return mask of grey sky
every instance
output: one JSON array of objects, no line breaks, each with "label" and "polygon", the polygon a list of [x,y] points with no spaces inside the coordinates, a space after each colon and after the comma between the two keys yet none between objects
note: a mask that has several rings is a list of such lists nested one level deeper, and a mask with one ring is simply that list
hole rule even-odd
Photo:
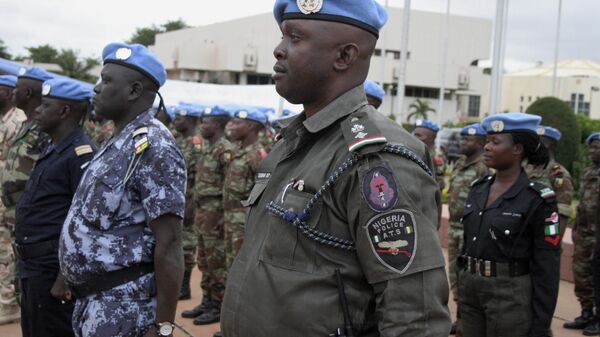
[{"label": "grey sky", "polygon": [[[271,11],[274,0],[149,0],[145,1],[109,0],[100,1],[70,0],[8,0],[3,2],[0,14],[0,36],[12,54],[26,55],[25,47],[48,43],[59,48],[76,48],[85,56],[98,56],[103,46],[111,41],[121,41],[129,38],[137,27],[163,23],[169,20],[181,18],[193,27]],[[541,61],[552,62],[558,0],[511,0],[510,4],[506,54],[507,58],[529,62]],[[600,62],[600,30],[596,26],[600,20],[600,0],[563,0],[563,14],[560,53],[560,59],[583,58]],[[451,14],[480,17],[494,19],[496,0],[451,0]],[[412,0],[412,9],[444,12],[446,0]],[[389,0],[389,6],[402,7],[404,0]],[[386,0],[378,0],[383,4]]]}]

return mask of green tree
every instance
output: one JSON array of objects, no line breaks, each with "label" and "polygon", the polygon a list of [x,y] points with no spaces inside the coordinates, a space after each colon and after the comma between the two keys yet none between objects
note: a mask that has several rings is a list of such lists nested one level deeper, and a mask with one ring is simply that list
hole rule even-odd
[{"label": "green tree", "polygon": [[153,45],[155,42],[155,36],[160,33],[182,29],[190,27],[181,19],[171,20],[159,26],[154,24],[148,27],[136,28],[135,32],[127,42],[130,43],[136,43],[141,44],[145,46]]},{"label": "green tree", "polygon": [[9,52],[8,53],[7,47],[4,43],[4,41],[0,39],[0,58],[2,58],[10,60],[12,57]]},{"label": "green tree", "polygon": [[188,28],[190,27],[180,18],[176,20],[171,20],[166,23],[161,25],[165,32],[173,31]]},{"label": "green tree", "polygon": [[59,53],[58,50],[48,44],[41,45],[34,47],[26,47],[27,51],[29,52],[29,56],[34,62],[39,63],[56,63],[57,58]]},{"label": "green tree", "polygon": [[80,58],[78,52],[72,49],[62,49],[56,59],[56,63],[61,67],[63,75],[73,78],[92,83],[95,83],[96,78],[88,73],[92,68],[100,64],[100,63],[97,59],[88,57],[86,58]]},{"label": "green tree", "polygon": [[580,131],[576,116],[570,106],[566,103],[555,97],[545,97],[535,101],[532,105],[530,105],[526,112],[532,114],[538,115],[542,117],[542,124],[546,126],[550,126],[558,129],[562,135],[561,139],[558,144],[556,156],[557,161],[563,165],[572,173],[573,167],[573,162],[576,160],[579,146],[581,142]]},{"label": "green tree", "polygon": [[414,118],[415,119],[421,118],[426,120],[429,112],[435,112],[436,110],[430,106],[428,101],[419,99],[417,99],[409,105],[409,113],[407,117],[407,122]]}]

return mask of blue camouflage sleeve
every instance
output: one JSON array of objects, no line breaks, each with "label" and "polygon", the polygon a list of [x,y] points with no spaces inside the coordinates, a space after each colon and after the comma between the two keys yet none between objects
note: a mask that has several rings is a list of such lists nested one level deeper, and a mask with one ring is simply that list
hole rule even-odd
[{"label": "blue camouflage sleeve", "polygon": [[[167,139],[155,137],[151,137],[150,145],[143,154],[141,161],[136,172],[137,185],[139,189],[140,201],[146,214],[148,223],[158,218],[163,215],[170,214],[183,218],[185,206],[186,170],[184,157],[174,144]],[[152,138],[157,139],[152,142]]]}]

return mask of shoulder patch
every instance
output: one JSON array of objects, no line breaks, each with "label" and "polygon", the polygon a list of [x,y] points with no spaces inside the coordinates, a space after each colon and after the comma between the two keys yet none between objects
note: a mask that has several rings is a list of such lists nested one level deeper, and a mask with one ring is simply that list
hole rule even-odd
[{"label": "shoulder patch", "polygon": [[365,227],[366,233],[371,245],[372,250],[377,259],[387,268],[397,273],[403,274],[407,271],[413,260],[417,250],[417,229],[414,216],[412,212],[404,209],[396,209],[389,212],[376,215],[368,221]]},{"label": "shoulder patch", "polygon": [[529,186],[535,191],[544,199],[548,199],[556,197],[556,195],[555,191],[551,188],[543,184],[535,182],[530,182]]},{"label": "shoulder patch", "polygon": [[368,145],[387,143],[387,139],[369,118],[367,113],[363,111],[352,114],[341,123],[342,131],[349,150],[350,152],[354,152]]},{"label": "shoulder patch", "polygon": [[93,150],[91,146],[86,144],[87,145],[83,145],[75,147],[75,149],[74,149],[77,156],[82,156],[88,154],[93,153]]},{"label": "shoulder patch", "polygon": [[377,213],[386,211],[392,208],[396,205],[399,195],[395,176],[392,171],[385,167],[379,166],[370,170],[361,177],[361,185],[362,197],[370,208]]},{"label": "shoulder patch", "polygon": [[147,136],[148,132],[148,127],[144,126],[140,127],[133,132],[133,136],[134,138],[139,137],[135,142],[134,146],[135,150],[135,154],[138,155],[144,152],[149,146],[149,141]]},{"label": "shoulder patch", "polygon": [[144,126],[137,129],[133,132],[133,137],[136,137],[140,135],[147,134],[148,134],[148,127]]}]

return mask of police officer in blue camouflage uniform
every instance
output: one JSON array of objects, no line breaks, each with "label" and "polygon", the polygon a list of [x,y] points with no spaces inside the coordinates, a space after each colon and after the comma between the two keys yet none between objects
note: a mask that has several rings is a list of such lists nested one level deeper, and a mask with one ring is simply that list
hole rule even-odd
[{"label": "police officer in blue camouflage uniform", "polygon": [[58,78],[45,81],[42,87],[42,103],[36,110],[34,118],[40,130],[48,134],[51,139],[37,161],[16,208],[15,241],[14,250],[18,260],[19,274],[22,294],[21,299],[21,328],[24,337],[60,337],[73,336],[71,321],[73,306],[70,293],[59,270],[58,253],[58,241],[63,224],[81,177],[93,155],[96,148],[80,126],[80,122],[87,112],[92,94],[92,86],[86,87],[73,80],[65,78]]},{"label": "police officer in blue camouflage uniform", "polygon": [[103,49],[104,66],[101,73],[101,81],[96,85],[93,99],[96,113],[115,122],[115,134],[106,142],[90,163],[75,196],[63,228],[59,252],[61,269],[71,290],[77,299],[73,316],[73,327],[77,337],[142,336],[172,336],[178,295],[183,276],[183,261],[181,241],[182,221],[184,215],[186,175],[185,161],[168,129],[149,112],[159,88],[166,80],[166,73],[158,58],[142,45],[136,44],[111,43]]}]

